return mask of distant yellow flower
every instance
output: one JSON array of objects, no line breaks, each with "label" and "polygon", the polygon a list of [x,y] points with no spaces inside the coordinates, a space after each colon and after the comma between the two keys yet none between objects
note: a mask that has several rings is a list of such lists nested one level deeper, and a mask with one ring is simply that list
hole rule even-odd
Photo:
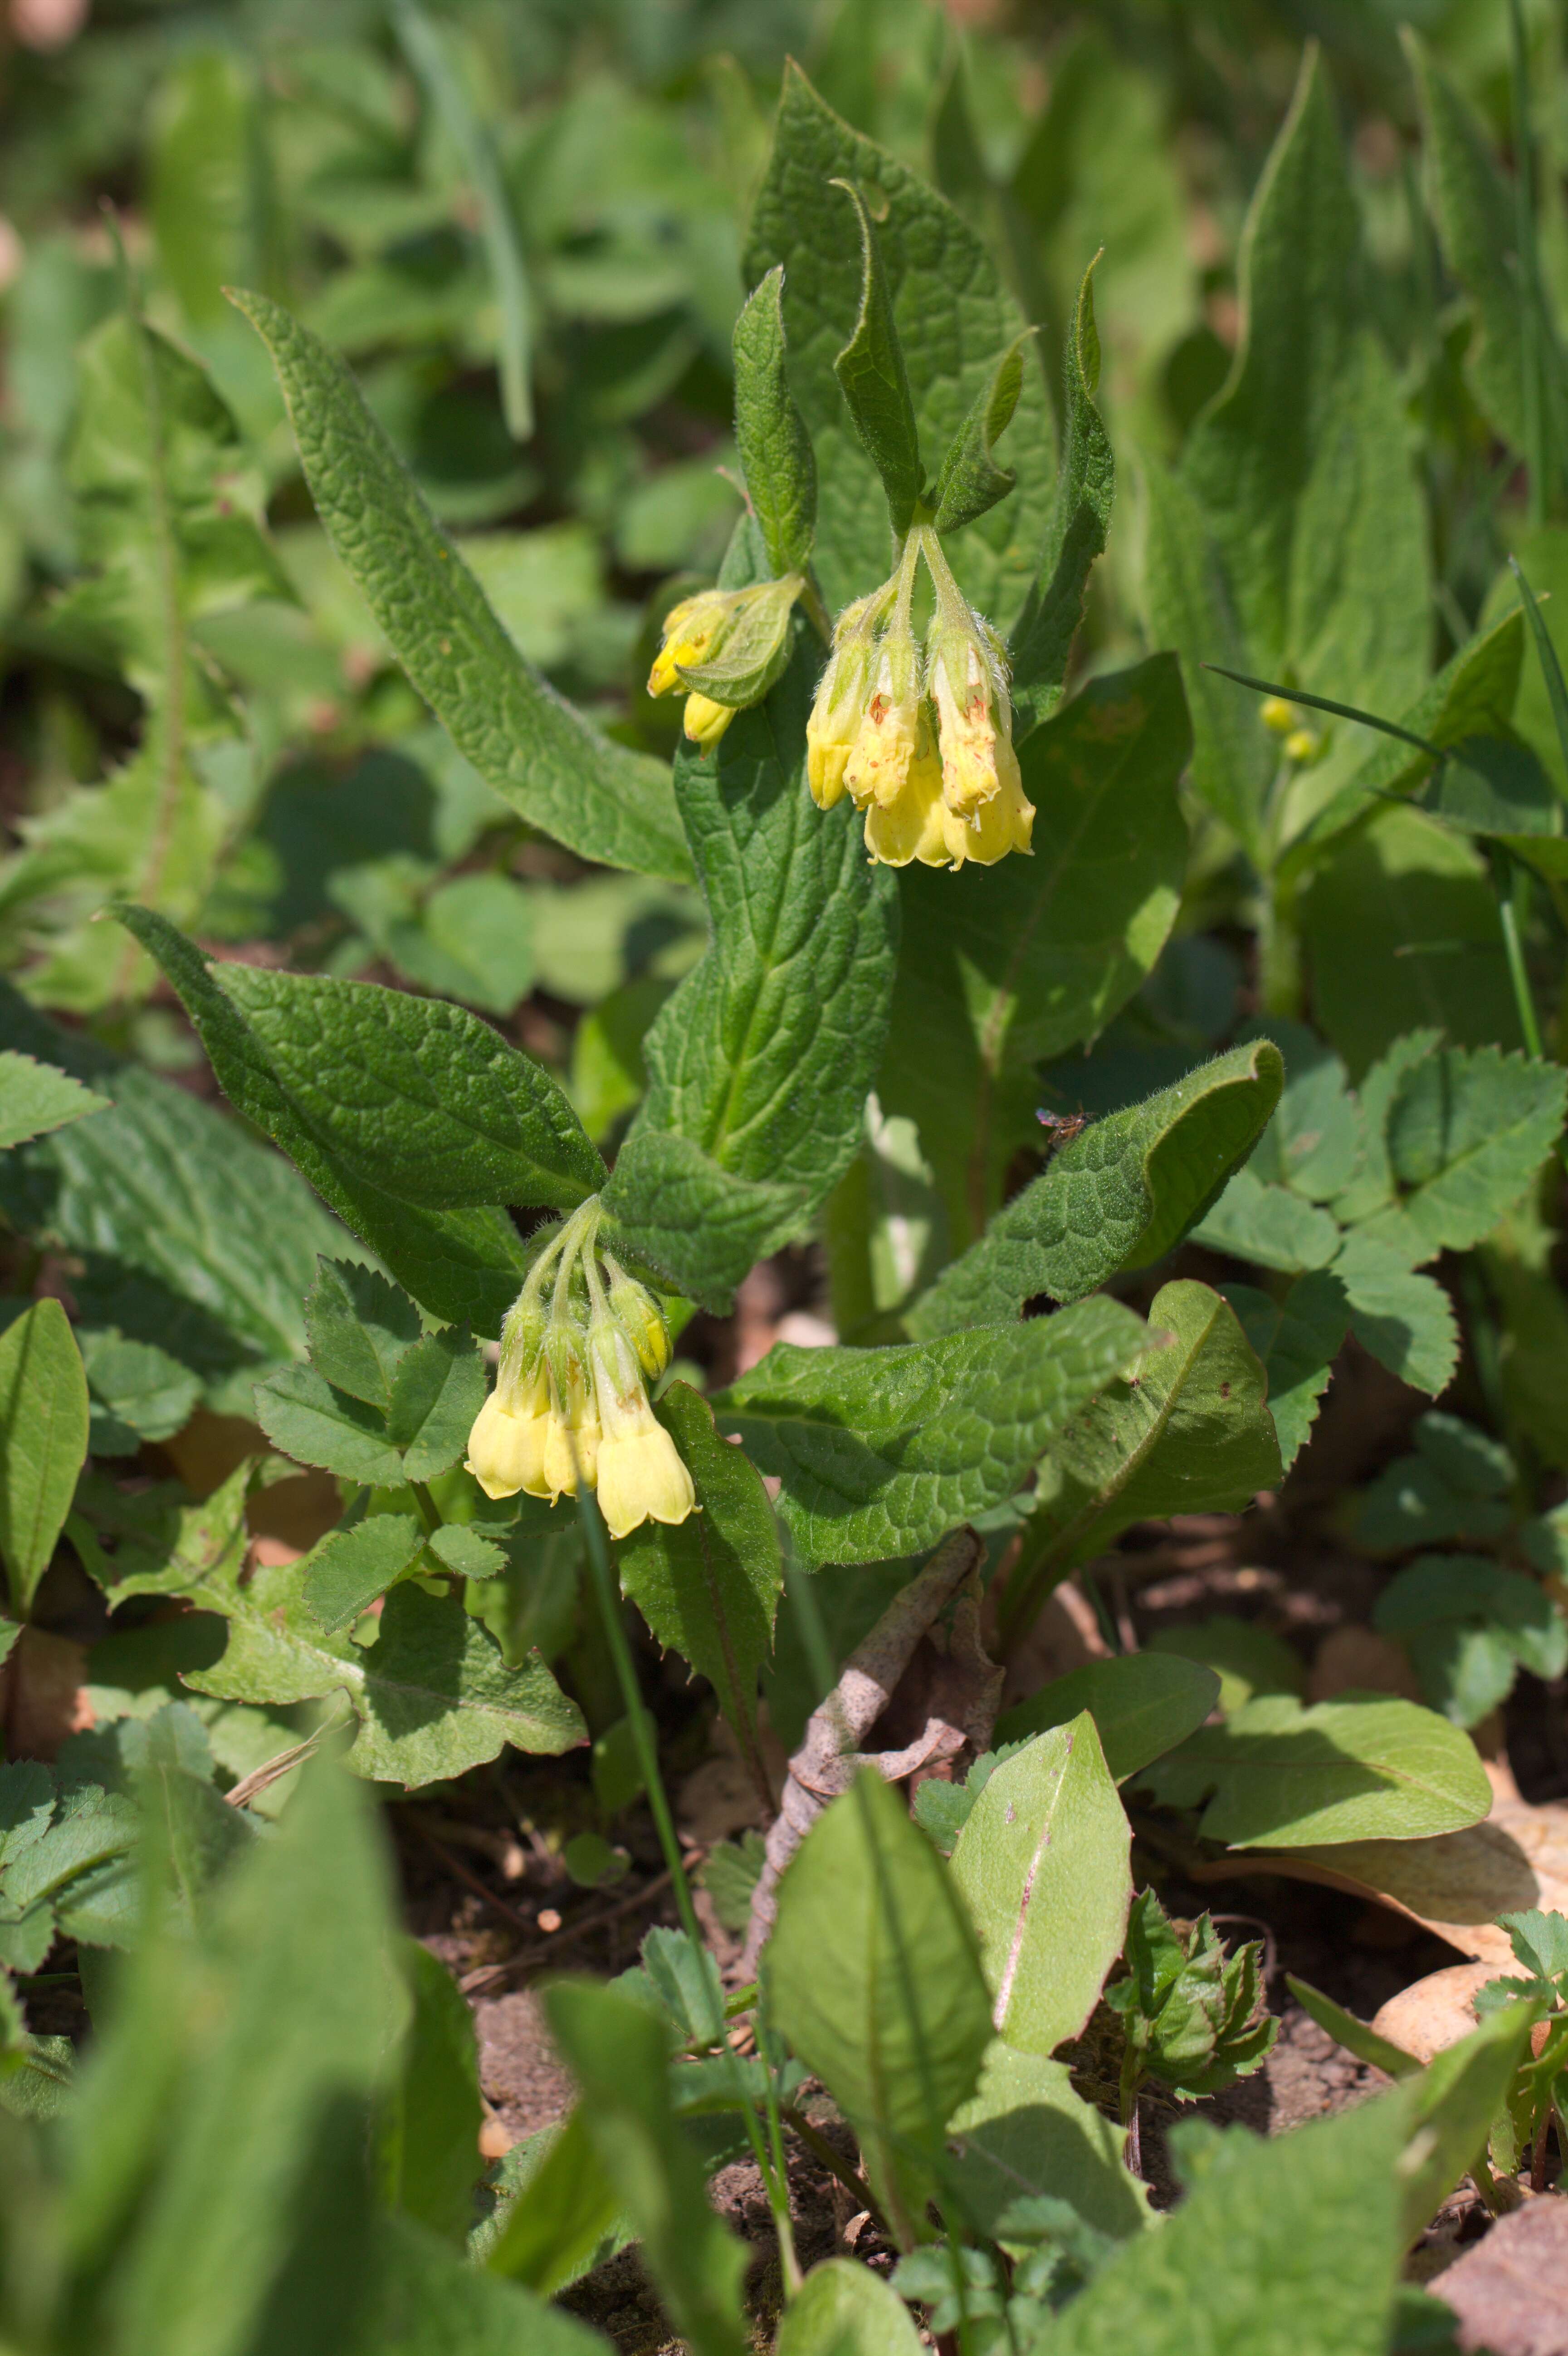
[{"label": "distant yellow flower", "polygon": [[1265,727],[1276,734],[1287,736],[1296,726],[1296,707],[1287,699],[1274,694],[1265,698],[1260,708],[1260,715]]},{"label": "distant yellow flower", "polygon": [[1311,766],[1317,760],[1323,749],[1323,738],[1308,728],[1296,728],[1285,738],[1283,749],[1286,758],[1298,766]]},{"label": "distant yellow flower", "polygon": [[619,1540],[647,1519],[677,1526],[698,1508],[693,1481],[670,1436],[652,1411],[633,1347],[613,1320],[597,1321],[589,1341],[601,1431],[596,1471],[598,1502],[611,1537]]}]

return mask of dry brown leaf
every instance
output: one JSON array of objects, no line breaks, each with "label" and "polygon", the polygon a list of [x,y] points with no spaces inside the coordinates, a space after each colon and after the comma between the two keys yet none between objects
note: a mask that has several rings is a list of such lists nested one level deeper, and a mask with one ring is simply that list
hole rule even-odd
[{"label": "dry brown leaf", "polygon": [[1490,1963],[1462,1963],[1432,1973],[1401,1991],[1381,2007],[1371,2024],[1374,2032],[1424,2063],[1474,2030],[1477,2023],[1472,2002],[1478,1988],[1496,1975]]},{"label": "dry brown leaf", "polygon": [[1568,2200],[1546,2195],[1499,2219],[1481,2241],[1426,2285],[1430,2294],[1445,2301],[1458,2318],[1456,2339],[1462,2351],[1489,2351],[1492,2356],[1568,2356]]}]

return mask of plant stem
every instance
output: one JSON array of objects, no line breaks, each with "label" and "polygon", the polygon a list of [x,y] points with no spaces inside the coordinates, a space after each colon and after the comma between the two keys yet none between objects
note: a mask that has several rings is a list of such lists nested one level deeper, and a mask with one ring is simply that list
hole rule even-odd
[{"label": "plant stem", "polygon": [[[582,1478],[572,1440],[577,1504],[598,1605],[681,1924],[697,1957],[706,1952],[659,1764],[656,1730],[644,1700],[628,1638],[621,1617],[619,1592],[610,1560],[605,1527],[594,1495]],[[797,2288],[800,2277],[789,2211],[787,2176],[774,2177],[753,2103],[746,2092],[739,2058],[730,2044],[721,2008],[702,2026],[708,2041],[729,2056],[736,2083],[737,2099],[775,2225],[787,2295],[792,2275]]]},{"label": "plant stem", "polygon": [[1512,101],[1516,190],[1516,264],[1519,277],[1520,373],[1528,478],[1528,513],[1531,527],[1543,523],[1547,515],[1550,464],[1540,346],[1541,308],[1534,216],[1534,155],[1529,102],[1529,61],[1520,0],[1509,0],[1509,11],[1512,77]]},{"label": "plant stem", "polygon": [[1532,1060],[1543,1060],[1542,1042],[1523,955],[1514,890],[1513,866],[1507,850],[1496,840],[1488,845],[1491,871],[1505,953],[1526,1052]]},{"label": "plant stem", "polygon": [[433,1535],[441,1526],[441,1516],[427,1483],[411,1481],[409,1485],[413,1495],[427,1535]]}]

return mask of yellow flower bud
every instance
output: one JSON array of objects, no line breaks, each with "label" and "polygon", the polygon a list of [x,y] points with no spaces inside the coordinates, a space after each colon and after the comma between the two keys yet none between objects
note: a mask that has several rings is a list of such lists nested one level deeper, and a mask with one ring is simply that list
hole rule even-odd
[{"label": "yellow flower bud", "polygon": [[736,708],[720,703],[705,695],[693,691],[688,695],[684,712],[684,733],[688,739],[705,749],[717,743],[736,715]]},{"label": "yellow flower bud", "polygon": [[871,635],[865,623],[870,609],[881,602],[881,592],[846,607],[835,627],[833,651],[819,684],[806,729],[808,786],[818,807],[825,810],[834,806],[843,796],[845,772],[861,722],[870,669]]},{"label": "yellow flower bud", "polygon": [[734,594],[709,589],[676,604],[663,620],[663,644],[650,672],[646,691],[655,698],[676,691],[681,686],[677,667],[704,660],[733,609]]},{"label": "yellow flower bud", "polygon": [[1295,730],[1286,737],[1283,749],[1286,759],[1298,766],[1309,766],[1317,760],[1322,750],[1322,739],[1311,730],[1303,728]]},{"label": "yellow flower bud", "polygon": [[544,1352],[549,1369],[551,1401],[543,1449],[542,1477],[551,1498],[576,1494],[579,1476],[587,1487],[594,1484],[600,1430],[596,1404],[584,1363],[580,1331],[563,1321],[552,1322]]},{"label": "yellow flower bud", "polygon": [[670,1363],[671,1344],[667,1324],[655,1300],[644,1286],[628,1278],[606,1255],[606,1263],[613,1276],[607,1298],[611,1314],[630,1344],[645,1376],[655,1380]]},{"label": "yellow flower bud", "polygon": [[1296,726],[1296,706],[1288,700],[1280,696],[1271,695],[1264,700],[1261,707],[1261,717],[1265,727],[1276,734],[1286,736]]}]

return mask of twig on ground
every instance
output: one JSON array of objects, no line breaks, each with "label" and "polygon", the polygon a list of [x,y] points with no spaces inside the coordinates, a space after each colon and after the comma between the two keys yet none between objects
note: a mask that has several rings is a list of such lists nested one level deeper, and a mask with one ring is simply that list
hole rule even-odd
[{"label": "twig on ground", "polygon": [[448,1872],[476,1894],[500,1917],[527,1936],[533,1936],[536,1925],[486,1885],[483,1879],[465,1864],[410,1810],[404,1810],[404,1816],[410,1826],[441,1861]]},{"label": "twig on ground", "polygon": [[638,1890],[616,1903],[582,1917],[551,1936],[549,1944],[522,1951],[498,1964],[478,1967],[462,1977],[458,1984],[464,1995],[480,1994],[523,1970],[548,1964],[565,1947],[590,1932],[610,1924],[632,1913],[669,1887],[673,1877],[667,1869],[646,1882]]},{"label": "twig on ground", "polygon": [[889,1782],[898,1782],[919,1768],[955,1757],[968,1741],[977,1753],[988,1741],[1003,1680],[980,1646],[978,1591],[961,1597],[953,1632],[952,1656],[975,1676],[958,1721],[933,1714],[917,1740],[898,1752],[865,1753],[859,1748],[885,1710],[919,1644],[947,1603],[975,1578],[984,1555],[983,1542],[965,1525],[950,1536],[916,1577],[902,1589],[846,1663],[837,1685],[809,1719],[803,1740],[789,1765],[776,1818],[767,1836],[765,1861],[752,1895],[750,1928],[740,1970],[751,1978],[775,1918],[777,1880],[822,1809],[850,1787],[860,1766],[872,1765]]}]

